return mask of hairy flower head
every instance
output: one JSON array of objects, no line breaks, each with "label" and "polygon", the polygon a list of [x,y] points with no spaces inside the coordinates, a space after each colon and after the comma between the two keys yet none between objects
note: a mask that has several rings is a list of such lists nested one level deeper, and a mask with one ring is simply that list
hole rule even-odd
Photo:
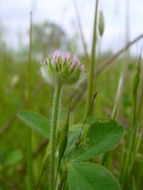
[{"label": "hairy flower head", "polygon": [[58,50],[56,50],[51,57],[47,58],[46,58],[41,62],[42,66],[41,65],[41,70],[43,77],[50,83],[54,85],[57,84],[65,85],[63,84],[72,85],[81,82],[85,75],[85,69],[83,64],[81,64],[77,56],[75,55],[71,55],[70,52],[66,51],[62,52]]}]

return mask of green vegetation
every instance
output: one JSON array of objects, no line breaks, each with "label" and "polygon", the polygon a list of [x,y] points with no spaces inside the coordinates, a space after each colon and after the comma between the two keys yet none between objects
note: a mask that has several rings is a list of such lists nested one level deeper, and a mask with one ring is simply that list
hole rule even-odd
[{"label": "green vegetation", "polygon": [[[23,190],[27,189],[32,190],[95,190],[141,190],[143,185],[143,158],[142,151],[143,147],[142,138],[143,131],[142,127],[143,119],[142,115],[143,113],[142,105],[143,95],[143,69],[141,56],[136,58],[132,57],[115,57],[108,53],[99,57],[95,52],[98,41],[104,34],[106,20],[102,11],[98,10],[98,0],[96,3],[91,57],[86,51],[82,54],[79,54],[80,64],[78,59],[72,55],[74,53],[78,54],[78,45],[75,40],[69,38],[63,29],[59,26],[50,22],[46,22],[41,25],[30,23],[29,47],[23,47],[17,52],[9,48],[3,38],[3,30],[0,28],[0,134],[0,189],[5,190]],[[41,75],[39,60],[41,61],[46,55],[49,59],[43,59],[42,66],[47,75],[50,70],[50,80],[44,81]],[[63,57],[63,53],[51,58],[51,53],[57,49],[66,49],[72,53],[65,55],[70,57]],[[70,86],[69,84],[77,83],[84,71],[82,63],[85,63],[85,73],[87,73],[87,78],[82,77],[83,83],[78,86]],[[108,63],[106,68],[103,66],[110,57],[112,57]],[[123,76],[128,69],[128,74],[123,81]],[[79,98],[75,97],[80,94]]]}]

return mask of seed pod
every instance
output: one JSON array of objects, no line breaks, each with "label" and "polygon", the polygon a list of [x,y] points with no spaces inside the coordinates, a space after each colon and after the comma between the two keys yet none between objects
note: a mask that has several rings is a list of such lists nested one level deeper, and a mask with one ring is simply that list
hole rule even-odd
[{"label": "seed pod", "polygon": [[99,34],[102,38],[104,32],[105,26],[103,13],[104,12],[100,11],[99,16],[99,23],[98,26]]}]

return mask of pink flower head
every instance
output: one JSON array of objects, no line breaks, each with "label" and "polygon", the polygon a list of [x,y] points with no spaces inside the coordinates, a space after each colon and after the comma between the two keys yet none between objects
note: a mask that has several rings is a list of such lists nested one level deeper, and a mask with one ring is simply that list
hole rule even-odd
[{"label": "pink flower head", "polygon": [[58,58],[61,57],[62,54],[61,51],[57,50],[53,53],[53,63],[58,63]]},{"label": "pink flower head", "polygon": [[70,66],[70,68],[72,68],[76,66],[77,63],[78,65],[78,58],[75,54],[72,61],[72,62]]},{"label": "pink flower head", "polygon": [[83,64],[80,66],[80,69],[83,73],[85,70],[85,68]]},{"label": "pink flower head", "polygon": [[83,64],[81,64],[77,56],[75,54],[74,56],[69,53],[71,52],[66,51],[62,51],[56,50],[51,57],[47,58],[46,58],[40,63],[42,64],[41,71],[44,78],[50,83],[54,85],[60,83],[61,85],[66,84],[72,85],[73,84],[79,84],[83,79],[85,75],[84,69],[85,71],[85,69]]},{"label": "pink flower head", "polygon": [[53,53],[53,57],[54,59],[60,57],[62,55],[61,51],[57,50]]},{"label": "pink flower head", "polygon": [[44,61],[47,65],[49,61],[49,59],[47,58],[45,58]]},{"label": "pink flower head", "polygon": [[71,55],[68,51],[64,51],[62,57],[64,60],[69,60],[71,56]]}]

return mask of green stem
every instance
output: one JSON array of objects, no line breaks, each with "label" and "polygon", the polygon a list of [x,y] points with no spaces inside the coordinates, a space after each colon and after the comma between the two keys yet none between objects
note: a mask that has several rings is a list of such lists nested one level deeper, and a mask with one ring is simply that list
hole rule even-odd
[{"label": "green stem", "polygon": [[57,85],[55,90],[55,94],[54,98],[53,107],[52,124],[51,133],[51,147],[50,164],[50,190],[54,190],[55,188],[55,161],[56,145],[57,130],[58,114],[59,109],[60,97],[61,89],[61,85]]},{"label": "green stem", "polygon": [[95,57],[96,46],[97,36],[97,25],[98,9],[98,4],[99,0],[96,0],[95,15],[94,19],[93,34],[93,40],[91,54],[91,59],[89,71],[88,81],[87,94],[86,104],[85,113],[85,118],[89,110],[90,104],[91,106],[93,92],[94,74]]},{"label": "green stem", "polygon": [[[30,128],[28,128],[27,131],[27,179],[28,177],[27,182],[27,189],[30,190],[34,190],[34,179],[33,174],[32,157],[32,132]],[[30,14],[30,23],[29,40],[29,46],[28,63],[28,92],[27,105],[28,109],[31,105],[31,97],[32,85],[31,74],[32,52],[32,11]]]},{"label": "green stem", "polygon": [[61,177],[60,183],[57,189],[58,190],[64,190],[65,184],[66,186],[67,176],[67,171],[64,171]]},{"label": "green stem", "polygon": [[121,164],[122,173],[120,173],[121,177],[120,176],[121,182],[122,187],[123,185],[123,189],[127,189],[125,188],[131,183],[129,182],[131,175],[132,167],[137,153],[136,138],[138,130],[139,124],[139,119],[137,115],[137,105],[138,93],[140,81],[140,62],[139,62],[137,67],[137,71],[134,78],[133,89],[133,104],[132,119],[131,130],[130,128],[129,134],[127,139],[127,143],[126,143],[128,147],[127,146],[128,150],[129,150],[127,156],[125,153],[124,156],[124,160],[127,161],[123,163],[123,165]]},{"label": "green stem", "polygon": [[27,185],[27,189],[30,190],[34,190],[34,184],[33,173],[32,158],[32,145],[31,136],[31,132],[32,132],[30,128],[28,128],[27,131],[28,135],[27,133],[27,162],[28,160],[27,167],[28,178]]},{"label": "green stem", "polygon": [[122,175],[121,173],[122,177],[120,178],[121,180],[121,184],[123,187],[123,189],[126,189],[126,185],[129,185],[127,184],[128,182],[129,173],[129,169],[131,166],[132,158],[132,154],[134,146],[134,144],[136,136],[137,127],[136,118],[136,101],[134,98],[133,107],[133,114],[132,121],[131,130],[129,132],[129,136],[127,140],[128,140],[127,143],[127,145],[129,150],[127,156],[126,154],[123,156],[126,156],[124,162],[124,167],[122,171]]},{"label": "green stem", "polygon": [[119,108],[119,105],[121,101],[120,102],[121,98],[121,97],[123,93],[122,94],[123,90],[123,85],[124,79],[124,75],[123,73],[119,79],[117,90],[116,94],[113,108],[112,112],[111,119],[115,120],[116,118],[117,113]]}]

